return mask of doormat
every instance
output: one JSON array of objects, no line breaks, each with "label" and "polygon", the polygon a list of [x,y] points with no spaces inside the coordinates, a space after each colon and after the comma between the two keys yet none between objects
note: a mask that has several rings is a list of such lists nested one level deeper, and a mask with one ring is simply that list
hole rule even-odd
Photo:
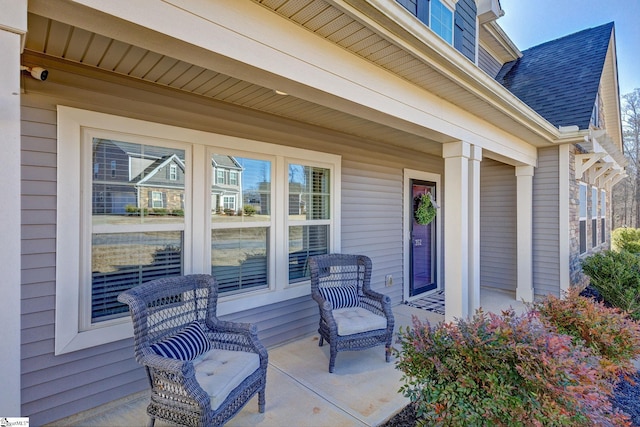
[{"label": "doormat", "polygon": [[407,305],[418,308],[430,311],[439,314],[444,315],[445,313],[444,290],[440,290],[432,293],[422,298],[411,301],[406,303]]}]

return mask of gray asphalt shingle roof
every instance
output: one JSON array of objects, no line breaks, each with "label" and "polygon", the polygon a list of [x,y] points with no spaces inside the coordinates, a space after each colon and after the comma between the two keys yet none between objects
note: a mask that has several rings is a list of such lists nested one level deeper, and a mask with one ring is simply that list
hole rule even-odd
[{"label": "gray asphalt shingle roof", "polygon": [[581,129],[588,129],[611,36],[615,25],[611,22],[597,27],[588,29],[533,47],[522,52],[523,56],[517,60],[505,64],[496,77],[497,81],[555,126],[567,126],[576,125]]}]

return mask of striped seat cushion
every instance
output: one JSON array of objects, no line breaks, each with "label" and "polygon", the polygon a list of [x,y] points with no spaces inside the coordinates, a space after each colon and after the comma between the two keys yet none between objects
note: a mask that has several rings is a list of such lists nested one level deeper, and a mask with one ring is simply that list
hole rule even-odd
[{"label": "striped seat cushion", "polygon": [[333,309],[336,309],[350,307],[358,307],[359,303],[357,288],[356,286],[343,286],[341,287],[332,287],[320,288],[320,292],[324,299],[332,303]]},{"label": "striped seat cushion", "polygon": [[151,345],[151,349],[158,355],[179,360],[190,361],[212,349],[211,344],[204,332],[199,322],[192,322],[189,326],[180,332],[160,342]]}]

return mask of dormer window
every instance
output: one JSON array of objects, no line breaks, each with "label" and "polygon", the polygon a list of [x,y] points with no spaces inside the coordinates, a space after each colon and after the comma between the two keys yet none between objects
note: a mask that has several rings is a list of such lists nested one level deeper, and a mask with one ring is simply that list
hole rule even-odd
[{"label": "dormer window", "polygon": [[453,45],[454,33],[454,12],[458,0],[396,0],[401,4],[422,22],[448,43]]},{"label": "dormer window", "polygon": [[433,31],[445,40],[449,44],[453,44],[453,9],[451,8],[441,0],[430,0],[430,26]]}]

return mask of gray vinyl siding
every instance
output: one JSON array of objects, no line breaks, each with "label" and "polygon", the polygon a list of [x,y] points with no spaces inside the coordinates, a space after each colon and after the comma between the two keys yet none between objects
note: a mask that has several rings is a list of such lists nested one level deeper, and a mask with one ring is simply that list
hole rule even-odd
[{"label": "gray vinyl siding", "polygon": [[476,48],[476,25],[477,9],[475,0],[459,0],[456,6],[454,16],[454,47],[473,62],[475,62]]},{"label": "gray vinyl siding", "polygon": [[484,71],[493,78],[497,76],[503,64],[486,51],[481,45],[478,48],[478,67]]},{"label": "gray vinyl siding", "polygon": [[557,147],[538,149],[538,166],[535,170],[533,181],[533,280],[535,296],[540,296],[550,293],[559,296],[559,279],[560,275],[559,252],[559,155]]},{"label": "gray vinyl siding", "polygon": [[[373,263],[372,288],[389,295],[394,303],[399,303],[402,299],[403,244],[402,239],[403,174],[400,168],[367,165],[356,160],[343,160],[342,177],[342,253],[365,254],[371,258]],[[392,274],[395,286],[388,288],[384,287],[385,274]]]},{"label": "gray vinyl siding", "polygon": [[417,16],[417,4],[418,0],[398,0],[396,1],[400,4],[413,14]]},{"label": "gray vinyl siding", "polygon": [[143,373],[132,357],[132,340],[126,340],[87,350],[54,357],[55,281],[56,196],[56,115],[55,106],[49,104],[22,102],[22,240],[21,251],[22,273],[22,313],[21,318],[22,340],[21,348],[22,414],[29,416],[32,425],[39,425],[95,406],[90,398],[101,390],[106,397],[113,393],[123,396],[139,390],[147,383]]},{"label": "gray vinyl siding", "polygon": [[[29,416],[32,425],[42,425],[148,388],[144,371],[133,359],[133,339],[118,341],[58,356],[54,356],[56,282],[56,156],[56,104],[221,133],[231,133],[238,128],[241,136],[273,143],[282,143],[312,150],[320,150],[342,155],[341,224],[342,252],[367,254],[373,261],[373,288],[391,296],[394,305],[402,302],[403,248],[402,228],[403,196],[403,167],[443,174],[443,159],[396,147],[389,147],[301,125],[284,125],[276,119],[272,129],[262,130],[247,127],[246,117],[236,117],[226,112],[229,121],[220,120],[215,107],[204,107],[199,99],[170,92],[144,93],[145,86],[129,82],[126,91],[112,83],[90,81],[90,91],[51,82],[33,89],[29,87],[22,97],[22,335],[21,360],[22,382],[22,415]],[[256,323],[263,343],[269,347],[313,333],[317,330],[318,305],[308,296],[228,315],[225,319]],[[393,274],[394,284],[387,289],[384,285],[385,274]]]},{"label": "gray vinyl siding", "polygon": [[485,159],[481,162],[480,207],[480,284],[484,286],[511,291],[515,290],[517,282],[517,218],[516,214],[517,206],[516,179],[514,167],[500,163],[490,159]]}]

